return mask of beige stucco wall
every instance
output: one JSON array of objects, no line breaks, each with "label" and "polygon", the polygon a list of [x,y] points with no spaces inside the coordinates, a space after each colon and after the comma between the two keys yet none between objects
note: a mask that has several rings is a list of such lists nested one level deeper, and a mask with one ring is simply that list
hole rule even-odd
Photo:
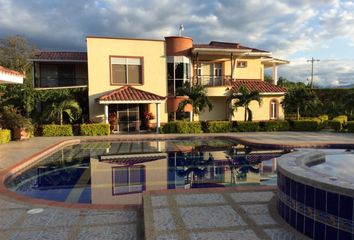
[{"label": "beige stucco wall", "polygon": [[[260,106],[259,106],[258,102],[254,101],[251,102],[250,106],[249,106],[252,112],[253,116],[253,121],[270,120],[270,102],[274,99],[278,101],[279,105],[278,104],[279,115],[279,119],[284,119],[284,111],[280,103],[281,103],[284,97],[282,96],[275,96],[270,95],[266,96],[262,96],[262,102]],[[242,121],[244,120],[244,108],[241,107],[236,110],[238,111],[234,111],[234,115],[231,120]]]},{"label": "beige stucco wall", "polygon": [[202,121],[207,120],[226,120],[227,118],[227,107],[226,102],[227,98],[225,97],[210,97],[210,99],[213,105],[213,107],[212,111],[209,112],[207,107],[204,112],[203,112],[198,116],[199,117],[195,116],[195,120],[198,119]]},{"label": "beige stucco wall", "polygon": [[[256,59],[248,58],[237,58],[237,61],[247,61],[247,67],[243,68],[237,68],[237,64],[235,64],[234,72],[233,77],[237,79],[263,79],[264,72],[263,71],[263,66],[261,62],[260,58]],[[225,75],[231,75],[231,65],[230,60],[228,60],[224,62],[224,69]]]},{"label": "beige stucco wall", "polygon": [[[121,87],[121,86],[110,84],[110,56],[127,56],[143,57],[143,74],[144,84],[135,86],[135,88],[140,89],[162,96],[167,96],[166,66],[165,49],[165,42],[163,41],[128,39],[100,38],[88,37],[87,41],[89,89],[88,88],[89,100],[90,118],[103,117],[104,115],[104,106],[97,103],[95,99],[108,92]],[[167,115],[166,104],[162,104],[160,109],[161,113],[161,122],[167,122]],[[155,112],[155,108],[153,105],[151,109],[154,114]]]}]

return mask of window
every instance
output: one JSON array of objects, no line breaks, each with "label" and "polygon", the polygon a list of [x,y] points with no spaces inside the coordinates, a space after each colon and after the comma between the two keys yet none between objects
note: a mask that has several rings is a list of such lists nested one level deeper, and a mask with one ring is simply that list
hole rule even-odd
[{"label": "window", "polygon": [[176,94],[176,90],[181,87],[183,86],[184,82],[185,82],[189,81],[190,75],[190,62],[188,58],[179,56],[170,56],[168,57],[167,58],[167,76],[168,94],[169,96],[173,96]]},{"label": "window", "polygon": [[129,58],[115,57],[111,57],[111,83],[114,84],[124,85],[127,84],[142,84],[143,82],[142,71],[142,58]]},{"label": "window", "polygon": [[128,167],[116,167],[112,168],[113,172],[113,194],[115,195],[131,193],[137,192],[141,192],[145,190],[145,167],[143,166],[132,166]]},{"label": "window", "polygon": [[214,66],[214,76],[219,77],[222,75],[222,64],[220,63],[215,63]]},{"label": "window", "polygon": [[277,119],[278,117],[277,101],[276,100],[272,100],[270,103],[270,119]]},{"label": "window", "polygon": [[237,68],[247,68],[247,61],[237,61]]}]

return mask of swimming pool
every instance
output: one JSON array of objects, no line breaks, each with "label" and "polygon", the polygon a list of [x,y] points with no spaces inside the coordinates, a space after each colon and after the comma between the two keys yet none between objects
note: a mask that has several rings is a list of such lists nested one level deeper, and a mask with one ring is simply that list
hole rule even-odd
[{"label": "swimming pool", "polygon": [[142,141],[85,142],[64,147],[37,162],[33,165],[8,178],[5,183],[10,190],[29,197],[71,203],[102,204],[142,204],[142,191],[218,187],[223,187],[243,185],[276,185],[276,159],[283,154],[285,150],[271,150],[247,147],[233,140],[221,138],[199,140],[164,140]]}]

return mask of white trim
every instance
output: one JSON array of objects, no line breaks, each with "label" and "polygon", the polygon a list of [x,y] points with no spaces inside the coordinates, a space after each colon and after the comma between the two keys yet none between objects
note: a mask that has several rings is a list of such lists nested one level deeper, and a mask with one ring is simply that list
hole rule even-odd
[{"label": "white trim", "polygon": [[101,104],[144,104],[157,103],[155,104],[160,103],[162,103],[166,101],[167,100],[149,100],[133,101],[134,100],[128,101],[110,101],[98,100],[98,103]]},{"label": "white trim", "polygon": [[234,53],[247,53],[252,51],[253,50],[245,49],[226,49],[210,48],[193,48],[192,51],[193,53],[200,52],[214,52],[231,53],[231,52]]},{"label": "white trim", "polygon": [[268,92],[264,93],[260,93],[260,95],[283,95],[286,93],[284,92]]}]

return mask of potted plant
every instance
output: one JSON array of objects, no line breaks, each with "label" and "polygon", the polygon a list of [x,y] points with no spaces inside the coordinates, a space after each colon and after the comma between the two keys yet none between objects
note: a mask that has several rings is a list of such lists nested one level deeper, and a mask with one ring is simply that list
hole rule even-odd
[{"label": "potted plant", "polygon": [[34,128],[30,120],[27,118],[18,113],[16,109],[12,108],[6,108],[2,114],[2,124],[5,128],[10,129],[12,130],[13,138],[13,139],[18,140],[25,140],[30,138],[33,132]]},{"label": "potted plant", "polygon": [[116,131],[117,131],[117,127],[118,121],[117,114],[116,112],[112,112],[110,113],[109,113],[108,117],[108,121],[110,125],[110,128],[111,132]]},{"label": "potted plant", "polygon": [[144,115],[145,121],[146,119],[147,128],[150,129],[153,127],[152,123],[149,121],[155,119],[153,114],[150,112],[145,112]]}]

